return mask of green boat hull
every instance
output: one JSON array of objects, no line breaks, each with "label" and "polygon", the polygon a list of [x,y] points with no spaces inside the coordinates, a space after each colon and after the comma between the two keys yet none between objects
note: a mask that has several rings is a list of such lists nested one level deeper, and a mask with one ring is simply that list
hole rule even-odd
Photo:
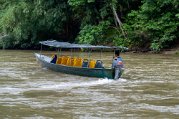
[{"label": "green boat hull", "polygon": [[36,58],[40,63],[43,67],[47,67],[47,68],[57,72],[61,72],[63,73],[77,75],[82,76],[93,77],[100,78],[104,78],[113,79],[114,75],[113,73],[113,69],[99,68],[91,68],[75,67],[69,66],[57,64],[50,63],[51,58],[48,57],[44,55],[42,55],[35,53]]}]

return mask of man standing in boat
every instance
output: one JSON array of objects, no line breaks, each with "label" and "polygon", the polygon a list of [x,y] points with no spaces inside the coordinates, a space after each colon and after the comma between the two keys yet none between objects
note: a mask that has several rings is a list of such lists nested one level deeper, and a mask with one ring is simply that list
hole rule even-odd
[{"label": "man standing in boat", "polygon": [[115,56],[113,60],[112,66],[113,70],[114,74],[113,72],[114,76],[113,74],[114,78],[115,79],[119,79],[121,75],[122,71],[124,68],[123,62],[121,57],[120,56],[120,51],[119,50],[115,50]]}]

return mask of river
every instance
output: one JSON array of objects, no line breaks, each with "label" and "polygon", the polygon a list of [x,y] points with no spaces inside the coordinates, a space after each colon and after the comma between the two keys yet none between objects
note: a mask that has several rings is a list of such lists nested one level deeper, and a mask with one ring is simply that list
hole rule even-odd
[{"label": "river", "polygon": [[[125,65],[125,71],[121,79],[117,80],[117,81],[105,79],[92,78],[70,75],[54,72],[42,67],[37,63],[33,53],[37,51],[0,50],[0,118],[12,119],[10,118],[35,119],[106,119],[133,118],[143,118],[147,117],[154,118],[175,118],[179,117],[179,57],[173,55],[151,54],[144,54],[124,53],[120,54],[123,58]],[[106,67],[111,65],[111,53],[103,53],[103,59],[106,63]],[[92,57],[98,57],[98,53],[94,53]]]}]

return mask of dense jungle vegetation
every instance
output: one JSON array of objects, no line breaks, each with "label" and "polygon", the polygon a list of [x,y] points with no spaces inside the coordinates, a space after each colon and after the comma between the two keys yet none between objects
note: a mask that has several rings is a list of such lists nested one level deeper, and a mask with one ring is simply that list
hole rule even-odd
[{"label": "dense jungle vegetation", "polygon": [[0,47],[5,48],[34,49],[39,48],[38,42],[42,40],[53,39],[61,41],[66,41],[70,42],[95,44],[105,45],[103,44],[112,45],[119,45],[128,47],[132,49],[139,50],[148,50],[159,51],[166,48],[170,48],[174,46],[178,43],[179,39],[179,0],[0,0]]}]

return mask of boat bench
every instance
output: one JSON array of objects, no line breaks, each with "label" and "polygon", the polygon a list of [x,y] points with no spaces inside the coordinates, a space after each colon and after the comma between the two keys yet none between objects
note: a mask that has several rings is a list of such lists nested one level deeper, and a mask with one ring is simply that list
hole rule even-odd
[{"label": "boat bench", "polygon": [[70,66],[79,67],[94,68],[103,68],[103,65],[101,60],[93,60],[83,59],[79,57],[75,57],[65,56],[61,56],[57,58],[56,63],[57,64],[65,65]]}]

